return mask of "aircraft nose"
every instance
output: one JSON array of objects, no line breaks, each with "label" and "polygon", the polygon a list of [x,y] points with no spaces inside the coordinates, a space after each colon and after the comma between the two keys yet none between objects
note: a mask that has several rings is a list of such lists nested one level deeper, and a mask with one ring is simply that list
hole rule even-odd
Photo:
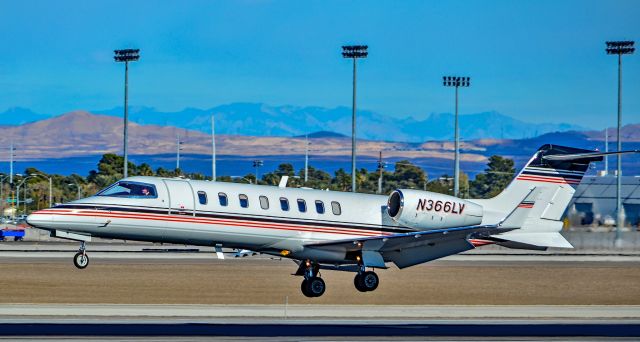
[{"label": "aircraft nose", "polygon": [[53,218],[51,214],[46,214],[38,212],[35,212],[27,216],[26,220],[27,224],[33,227],[39,228],[40,227],[46,227],[52,223],[53,222]]}]

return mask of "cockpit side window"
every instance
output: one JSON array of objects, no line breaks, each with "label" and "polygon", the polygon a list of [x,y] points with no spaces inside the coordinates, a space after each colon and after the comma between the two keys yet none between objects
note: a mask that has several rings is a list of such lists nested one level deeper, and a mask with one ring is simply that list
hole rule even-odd
[{"label": "cockpit side window", "polygon": [[153,184],[137,182],[127,181],[120,181],[95,194],[98,196],[123,197],[124,198],[158,198],[156,188]]}]

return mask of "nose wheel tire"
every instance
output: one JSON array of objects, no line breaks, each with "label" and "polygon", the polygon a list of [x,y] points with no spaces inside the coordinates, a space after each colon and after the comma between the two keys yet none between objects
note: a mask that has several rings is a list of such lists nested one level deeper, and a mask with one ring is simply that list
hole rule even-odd
[{"label": "nose wheel tire", "polygon": [[319,297],[323,295],[326,289],[325,282],[321,278],[317,277],[313,277],[303,280],[301,286],[301,290],[304,295],[308,297]]},{"label": "nose wheel tire", "polygon": [[357,290],[361,292],[366,292],[373,291],[378,288],[379,283],[379,279],[376,273],[370,271],[366,271],[368,272],[359,273],[355,276],[354,280],[354,284]]},{"label": "nose wheel tire", "polygon": [[83,269],[87,267],[89,263],[89,258],[87,254],[85,253],[79,252],[75,254],[73,261],[75,266],[79,269]]}]

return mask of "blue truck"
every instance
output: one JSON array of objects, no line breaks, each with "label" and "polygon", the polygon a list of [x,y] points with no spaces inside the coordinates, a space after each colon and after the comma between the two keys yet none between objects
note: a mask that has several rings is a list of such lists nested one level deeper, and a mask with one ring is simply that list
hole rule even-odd
[{"label": "blue truck", "polygon": [[0,241],[6,241],[7,236],[8,237],[14,237],[14,241],[19,241],[23,240],[25,235],[25,231],[23,230],[0,230]]}]

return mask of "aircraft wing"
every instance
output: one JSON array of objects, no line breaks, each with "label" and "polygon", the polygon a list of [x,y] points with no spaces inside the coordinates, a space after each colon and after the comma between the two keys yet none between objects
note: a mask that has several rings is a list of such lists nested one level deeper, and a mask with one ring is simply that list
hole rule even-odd
[{"label": "aircraft wing", "polygon": [[480,238],[511,230],[513,228],[504,228],[499,225],[486,225],[484,226],[472,226],[433,230],[362,238],[314,243],[305,245],[306,248],[343,252],[346,254],[355,253],[362,256],[362,261],[365,266],[371,267],[386,268],[385,261],[391,261],[400,268],[404,268],[468,250],[474,246],[467,240],[471,237]]}]

